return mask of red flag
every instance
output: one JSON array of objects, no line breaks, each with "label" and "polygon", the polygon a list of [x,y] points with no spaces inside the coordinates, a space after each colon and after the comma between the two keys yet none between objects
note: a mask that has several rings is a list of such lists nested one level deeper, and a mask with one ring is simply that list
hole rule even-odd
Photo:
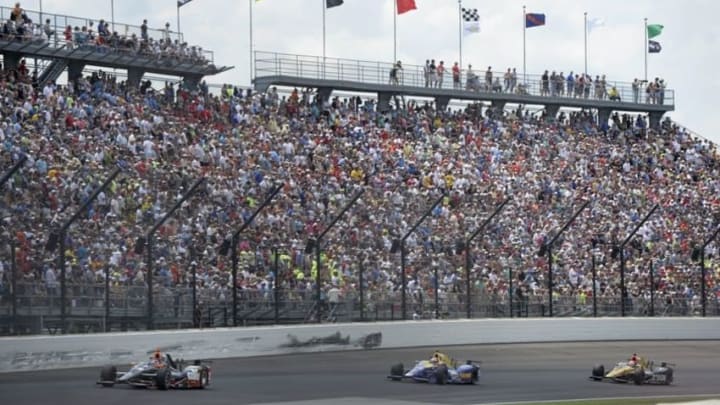
[{"label": "red flag", "polygon": [[409,11],[417,9],[415,2],[415,0],[396,0],[397,6],[397,14],[399,15]]}]

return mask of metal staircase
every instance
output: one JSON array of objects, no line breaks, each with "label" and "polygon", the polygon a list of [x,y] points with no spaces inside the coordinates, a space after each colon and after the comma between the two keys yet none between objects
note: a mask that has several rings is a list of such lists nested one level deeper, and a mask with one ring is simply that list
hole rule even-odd
[{"label": "metal staircase", "polygon": [[38,78],[39,87],[42,88],[47,84],[56,81],[68,66],[68,61],[65,59],[54,59],[41,73]]}]

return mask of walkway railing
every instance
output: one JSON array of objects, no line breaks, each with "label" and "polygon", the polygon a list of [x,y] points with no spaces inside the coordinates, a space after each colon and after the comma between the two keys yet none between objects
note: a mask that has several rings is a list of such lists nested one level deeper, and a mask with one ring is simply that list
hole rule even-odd
[{"label": "walkway railing", "polygon": [[[65,48],[69,45],[65,38],[65,30],[69,25],[75,33],[75,27],[92,29],[96,36],[100,20],[73,16],[28,10],[24,10],[25,15],[31,20],[35,34],[31,31],[24,33],[19,39],[32,41],[37,40],[46,40],[51,47],[60,48]],[[109,26],[110,33],[117,32],[120,39],[130,38],[134,35],[140,39],[142,31],[141,26],[121,23],[104,20]],[[149,38],[156,40],[163,39],[166,35],[174,44],[176,40],[180,43],[185,42],[182,33],[171,31],[165,32],[164,30],[148,28],[147,33]],[[0,21],[5,24],[10,24],[12,7],[0,7]],[[214,52],[195,47],[202,50],[199,58],[214,64]],[[45,29],[47,19],[52,32],[49,39]],[[16,28],[11,25],[7,27],[11,29],[11,35],[17,37],[13,31]]]},{"label": "walkway railing", "polygon": [[[485,70],[470,71],[466,69],[460,69],[460,82],[453,82],[452,65],[448,63],[442,76],[434,79],[425,75],[423,66],[418,65],[402,64],[402,69],[393,72],[394,63],[334,58],[256,51],[255,56],[255,77],[272,76],[286,76],[326,80],[336,80],[379,85],[393,85],[420,88],[431,87],[440,89],[550,97],[607,100],[629,103],[652,104],[674,106],[674,90],[665,89],[652,94],[645,91],[647,83],[642,83],[635,89],[632,83],[612,80],[606,80],[605,86],[601,87],[594,79],[590,85],[582,87],[575,83],[571,86],[566,79],[570,71],[565,72],[556,82],[542,80],[542,75],[527,75],[525,81],[521,74],[517,74],[514,81],[505,77],[506,72],[492,71],[488,82]],[[610,91],[614,86],[617,91],[617,99],[611,100]]]}]

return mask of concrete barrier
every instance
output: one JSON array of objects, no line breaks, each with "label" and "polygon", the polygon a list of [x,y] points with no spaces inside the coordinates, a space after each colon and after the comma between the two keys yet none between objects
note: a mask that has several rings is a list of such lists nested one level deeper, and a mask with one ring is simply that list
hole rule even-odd
[{"label": "concrete barrier", "polygon": [[199,359],[244,357],[311,352],[450,345],[580,341],[641,340],[691,340],[720,339],[720,318],[538,318],[534,319],[495,319],[440,321],[417,321],[236,328],[208,329],[51,336],[11,337],[0,338],[0,372],[92,366],[107,364],[125,364],[145,358],[157,348],[172,353],[176,358]]}]

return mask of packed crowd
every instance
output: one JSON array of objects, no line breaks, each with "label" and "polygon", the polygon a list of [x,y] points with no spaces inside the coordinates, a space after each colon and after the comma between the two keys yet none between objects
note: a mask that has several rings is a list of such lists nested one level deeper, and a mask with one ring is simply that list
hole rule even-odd
[{"label": "packed crowd", "polygon": [[[240,237],[238,287],[247,299],[270,299],[275,280],[273,271],[276,254],[281,272],[277,282],[290,299],[300,299],[314,290],[317,264],[307,242],[318,236],[361,189],[365,193],[323,238],[321,275],[323,295],[334,299],[358,296],[361,268],[366,302],[399,301],[401,256],[393,247],[438,198],[442,201],[406,240],[408,290],[411,303],[431,302],[437,284],[443,303],[458,303],[465,289],[463,249],[470,248],[472,293],[476,296],[543,300],[547,295],[547,259],[538,253],[585,200],[591,203],[553,246],[555,296],[583,300],[593,293],[591,267],[595,256],[598,296],[615,302],[620,295],[617,247],[655,203],[661,207],[640,229],[626,249],[627,292],[637,298],[650,294],[650,268],[654,269],[655,290],[662,299],[697,302],[700,281],[691,251],[719,225],[720,181],[717,146],[665,120],[660,130],[649,130],[644,117],[614,116],[609,125],[595,126],[591,113],[563,113],[556,121],[524,110],[502,111],[475,109],[439,111],[410,102],[404,109],[381,112],[359,99],[318,101],[311,91],[252,93],[225,85],[219,95],[171,86],[155,90],[147,83],[136,90],[101,72],[73,83],[33,88],[26,73],[4,71],[0,83],[0,138],[3,148],[0,167],[5,172],[23,155],[29,160],[4,186],[1,203],[3,243],[0,271],[0,295],[7,297],[13,260],[9,248],[15,246],[14,264],[25,292],[40,296],[57,295],[59,282],[57,243],[50,238],[117,166],[123,171],[67,231],[65,254],[70,295],[80,294],[79,288],[103,282],[107,270],[113,286],[144,286],[148,278],[145,255],[136,243],[200,177],[207,180],[159,230],[154,241],[153,277],[159,292],[190,286],[192,268],[204,298],[213,302],[231,301],[229,238],[279,184],[283,189]],[[706,252],[709,295],[720,294],[719,244],[713,243]],[[506,198],[510,202],[469,247],[461,243]]]},{"label": "packed crowd", "polygon": [[[48,44],[57,47],[65,47],[69,49],[92,50],[103,53],[114,52],[148,56],[163,61],[189,61],[199,64],[205,65],[211,62],[200,46],[191,46],[179,38],[177,33],[171,31],[169,22],[160,30],[149,30],[147,20],[143,20],[138,32],[131,32],[129,26],[125,25],[125,33],[114,31],[115,26],[102,18],[98,21],[84,20],[87,25],[68,25],[64,28],[55,26],[51,19],[46,19],[44,23],[40,21],[34,22],[27,14],[20,3],[16,3],[8,20],[3,22],[0,28],[0,38],[7,38]],[[150,37],[151,31],[161,36],[157,38]]]}]

